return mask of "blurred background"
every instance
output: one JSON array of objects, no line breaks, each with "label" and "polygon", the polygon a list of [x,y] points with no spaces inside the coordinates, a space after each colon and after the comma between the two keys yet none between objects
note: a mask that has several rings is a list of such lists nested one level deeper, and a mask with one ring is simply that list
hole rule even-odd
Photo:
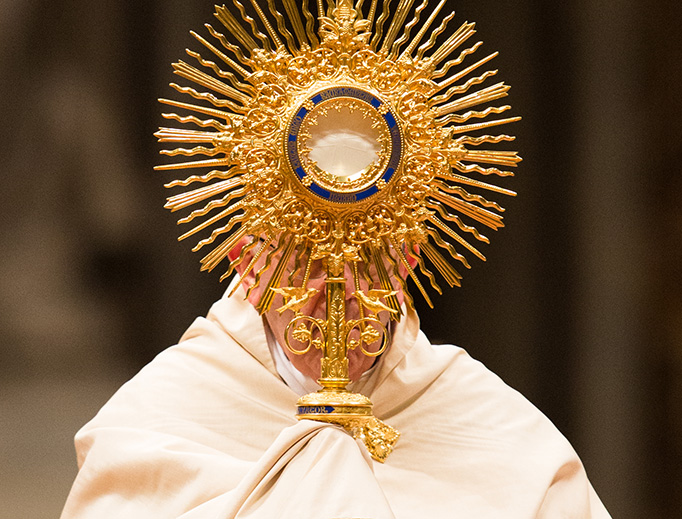
[{"label": "blurred background", "polygon": [[[436,310],[420,309],[423,327],[432,340],[460,344],[543,410],[577,448],[594,486],[614,518],[682,518],[682,122],[682,3],[671,0],[574,0],[570,2],[452,0],[459,22],[475,20],[486,51],[501,50],[493,65],[512,88],[510,102],[525,119],[510,129],[525,159],[510,186],[521,195],[505,201],[507,228],[492,236],[487,262],[466,273],[463,287],[436,299]],[[155,98],[172,96],[170,62],[183,58],[185,47],[198,47],[188,33],[212,20],[213,2],[202,0],[88,1],[0,0],[1,225],[0,270],[0,518],[57,518],[77,470],[72,437],[114,391],[160,351],[175,342],[195,317],[204,314],[227,286],[218,284],[219,273],[202,275],[187,243],[177,243],[175,217],[161,208],[167,195],[161,185],[172,177],[153,171],[159,148],[152,134],[163,121]]]}]

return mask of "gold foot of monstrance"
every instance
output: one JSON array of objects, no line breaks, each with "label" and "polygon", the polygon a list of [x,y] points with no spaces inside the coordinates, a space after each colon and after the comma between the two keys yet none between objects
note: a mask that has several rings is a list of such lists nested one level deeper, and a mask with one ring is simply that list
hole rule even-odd
[{"label": "gold foot of monstrance", "polygon": [[[468,260],[457,249],[485,259],[472,242],[489,242],[473,225],[479,223],[495,230],[503,226],[500,206],[479,193],[515,194],[480,178],[490,176],[507,177],[521,159],[515,151],[479,149],[484,144],[504,145],[515,138],[485,131],[520,119],[498,116],[511,108],[507,105],[479,107],[506,96],[510,88],[502,83],[482,86],[497,70],[480,71],[497,53],[475,60],[481,42],[465,45],[475,31],[471,22],[449,31],[454,14],[440,14],[447,1],[441,0],[427,16],[428,0],[382,1],[318,0],[312,11],[307,1],[282,0],[285,17],[274,0],[250,0],[250,5],[233,0],[234,7],[216,7],[215,16],[227,32],[205,25],[211,39],[192,33],[212,58],[187,50],[195,65],[181,61],[173,65],[177,75],[209,91],[172,83],[174,90],[192,98],[192,103],[161,99],[162,103],[181,111],[162,115],[186,126],[159,129],[158,140],[193,146],[161,151],[171,157],[203,155],[207,158],[157,166],[157,170],[200,169],[205,171],[166,185],[183,191],[168,198],[167,207],[176,212],[203,203],[178,221],[196,225],[179,239],[212,229],[194,248],[214,247],[201,261],[203,270],[212,270],[228,257],[232,261],[222,280],[239,268],[242,281],[255,272],[250,291],[263,288],[257,307],[261,313],[271,312],[276,295],[284,301],[274,312],[294,312],[283,338],[289,351],[302,356],[317,348],[322,351],[320,390],[299,399],[297,418],[337,423],[364,442],[374,459],[384,461],[393,448],[399,432],[373,417],[369,398],[349,391],[349,351],[377,357],[390,345],[390,321],[401,318],[400,296],[412,307],[406,280],[409,276],[430,305],[430,299],[414,269],[418,268],[436,291],[441,292],[431,268],[435,268],[450,286],[459,286],[461,277],[446,256],[469,268]],[[314,317],[306,306],[320,289],[326,290],[325,318]],[[314,265],[321,265],[326,287],[318,289],[308,286]],[[355,311],[348,313],[348,295]]]}]

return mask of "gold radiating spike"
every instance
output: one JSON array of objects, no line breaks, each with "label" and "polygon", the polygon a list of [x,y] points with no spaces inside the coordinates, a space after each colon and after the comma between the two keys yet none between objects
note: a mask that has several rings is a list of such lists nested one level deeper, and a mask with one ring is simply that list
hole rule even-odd
[{"label": "gold radiating spike", "polygon": [[243,237],[250,233],[251,227],[247,225],[243,225],[220,245],[204,257],[200,262],[202,266],[200,270],[203,271],[212,271],[229,253]]},{"label": "gold radiating spike", "polygon": [[501,216],[481,208],[462,200],[438,191],[434,191],[430,196],[457,211],[495,230],[504,227]]},{"label": "gold radiating spike", "polygon": [[[275,7],[273,0],[268,0],[268,7],[270,12],[275,19],[277,25],[277,29],[284,37],[288,45],[288,49],[291,54],[297,54],[298,49],[292,35],[285,25],[284,17],[282,15]],[[290,15],[289,17],[290,19],[295,26],[294,20]]]},{"label": "gold radiating spike", "polygon": [[205,24],[205,26],[211,35],[218,40],[222,44],[224,48],[228,50],[234,54],[242,65],[247,66],[251,66],[250,60],[246,58],[240,47],[229,42],[223,34],[217,31],[209,24]]},{"label": "gold radiating spike", "polygon": [[[234,287],[230,293],[228,297],[231,297],[237,289],[243,282],[245,278],[249,275],[264,252],[272,242],[275,236],[269,235],[262,243],[262,244],[254,255],[241,276],[238,282]],[[254,236],[254,240],[252,243],[256,243],[260,239]],[[221,281],[228,276],[224,275],[221,277]]]},{"label": "gold radiating spike", "polygon": [[466,225],[458,216],[450,214],[443,206],[442,204],[436,201],[426,202],[427,207],[434,209],[437,211],[442,219],[455,223],[462,231],[472,234],[477,240],[487,244],[491,243],[488,238],[480,233],[475,227]]},{"label": "gold radiating spike", "polygon": [[490,107],[481,111],[472,110],[462,114],[450,114],[439,121],[444,125],[452,123],[464,123],[473,118],[483,119],[492,114],[501,114],[512,108],[508,104],[500,107]]},{"label": "gold radiating spike", "polygon": [[433,106],[440,104],[449,100],[454,95],[460,95],[466,93],[471,87],[482,83],[487,79],[497,74],[499,70],[489,70],[480,76],[469,79],[467,82],[461,85],[454,86],[447,90],[445,94],[433,97],[430,101],[430,105]]},{"label": "gold radiating spike", "polygon": [[459,81],[465,77],[478,68],[482,66],[490,61],[499,55],[499,52],[496,51],[468,67],[457,73],[441,83],[437,84],[440,90],[447,88]]},{"label": "gold radiating spike", "polygon": [[436,65],[442,61],[476,32],[474,28],[476,24],[466,22],[455,31],[430,57],[431,62]]},{"label": "gold radiating spike", "polygon": [[303,247],[297,248],[294,267],[289,276],[289,285],[293,286],[295,281],[295,277],[300,270],[302,262],[302,258],[306,257],[306,261],[301,287],[305,289],[308,283],[313,261],[314,261],[311,246],[307,244]]},{"label": "gold radiating spike", "polygon": [[192,236],[197,233],[225,218],[236,211],[231,206],[198,225],[189,231],[185,233],[178,238],[178,241],[181,241],[187,238]]},{"label": "gold radiating spike", "polygon": [[201,127],[210,127],[216,129],[220,131],[226,131],[230,129],[230,126],[224,125],[213,119],[206,120],[202,120],[193,115],[187,116],[180,116],[174,113],[162,113],[162,117],[166,119],[173,120],[177,121],[184,124],[195,124]]},{"label": "gold radiating spike", "polygon": [[402,35],[394,44],[388,57],[394,58],[398,55],[400,47],[407,41],[409,40],[409,37],[414,26],[419,22],[422,11],[427,7],[429,0],[423,0],[421,4],[415,9],[415,13],[411,21],[405,26],[404,31]]},{"label": "gold radiating spike", "polygon": [[437,269],[446,281],[451,287],[456,286],[460,287],[462,277],[438,251],[429,243],[427,242],[420,244],[420,249],[429,260]]},{"label": "gold radiating spike", "polygon": [[417,60],[423,60],[425,53],[433,47],[438,37],[442,33],[446,30],[448,23],[456,16],[454,11],[447,15],[443,20],[437,29],[433,31],[428,41],[424,44],[419,47],[417,51]]},{"label": "gold radiating spike", "polygon": [[435,187],[443,192],[457,195],[468,202],[475,202],[483,207],[496,210],[500,212],[506,211],[494,201],[489,201],[482,196],[468,193],[465,189],[460,186],[451,186],[442,182],[434,182],[434,187]]},{"label": "gold radiating spike", "polygon": [[[245,204],[240,201],[240,202],[233,204],[221,212],[221,218],[225,218],[227,216],[240,210],[245,209]],[[193,214],[184,218],[181,219],[176,223],[181,224],[188,223],[194,219],[199,216],[204,216],[210,211],[205,211],[206,208],[202,208],[204,209],[194,211]],[[195,213],[201,213],[202,214],[194,214]]]},{"label": "gold radiating spike", "polygon": [[[203,208],[192,211],[188,216],[180,219],[177,223],[182,224],[188,223],[194,220],[195,218],[207,215],[208,213],[217,208],[223,207],[236,198],[243,197],[246,193],[246,188],[247,187],[230,192],[222,198],[217,200],[213,200],[207,203]],[[229,207],[235,211],[246,205],[246,204],[252,195],[250,196],[246,196],[245,199],[241,200]]]},{"label": "gold radiating spike", "polygon": [[231,113],[198,105],[195,105],[161,98],[157,100],[163,104],[194,111],[223,119],[230,123],[235,115]]},{"label": "gold radiating spike", "polygon": [[[447,0],[441,0],[429,17],[425,22],[413,39],[408,45],[400,56],[400,60],[401,59],[412,54],[412,53],[419,43],[439,13],[442,8],[445,4]],[[454,17],[454,12],[452,14]]]},{"label": "gold radiating spike", "polygon": [[476,162],[484,162],[482,163],[501,165],[511,167],[516,167],[522,160],[515,151],[482,150],[481,150],[468,150],[462,160]]},{"label": "gold radiating spike", "polygon": [[362,274],[370,289],[375,287],[376,281],[371,275],[370,271],[369,266],[371,262],[370,252],[367,247],[362,247],[358,250],[363,262]]},{"label": "gold radiating spike", "polygon": [[254,281],[252,285],[247,289],[246,296],[248,298],[254,289],[258,288],[260,284],[261,277],[269,270],[273,259],[278,252],[284,247],[285,242],[283,236],[280,236],[280,239],[275,247],[270,248],[265,260],[264,264],[256,273]]},{"label": "gold radiating spike", "polygon": [[[369,245],[372,258],[374,262],[381,289],[391,292],[395,290],[390,277],[386,270],[381,252],[373,245]],[[391,316],[391,320],[399,320],[399,316],[402,315],[402,310],[396,296],[394,295],[390,295],[385,298],[385,300],[388,306],[397,312],[390,312]]]},{"label": "gold radiating spike", "polygon": [[306,289],[310,278],[310,274],[312,266],[314,259],[312,252],[313,251],[309,248],[305,250],[309,251],[308,252],[308,257],[304,274],[304,277],[302,283],[302,287]]},{"label": "gold radiating spike", "polygon": [[197,155],[214,156],[222,152],[218,148],[208,148],[204,146],[198,146],[193,148],[176,148],[172,150],[160,150],[160,155],[171,156],[192,156]]},{"label": "gold radiating spike", "polygon": [[430,228],[426,227],[427,233],[433,240],[436,245],[441,248],[448,251],[451,257],[456,260],[463,264],[469,270],[471,267],[466,258],[461,254],[457,252],[451,244],[443,240],[443,239],[437,230]]},{"label": "gold radiating spike", "polygon": [[446,180],[452,181],[471,186],[510,196],[516,196],[516,192],[483,182],[460,175],[450,173],[446,174],[445,173],[437,175]]},{"label": "gold radiating spike", "polygon": [[459,137],[454,141],[458,144],[468,144],[472,145],[477,146],[484,143],[490,143],[511,142],[515,140],[514,136],[504,134],[495,136],[489,135],[485,135],[477,137],[465,136]]},{"label": "gold radiating spike", "polygon": [[299,43],[299,47],[305,44],[310,44],[306,36],[305,31],[295,0],[283,0],[284,7],[288,17],[292,24],[294,31]]},{"label": "gold radiating spike", "polygon": [[370,23],[371,24],[373,24],[375,15],[376,13],[376,9],[378,0],[372,0],[370,7],[370,8],[367,19]]},{"label": "gold radiating spike", "polygon": [[476,164],[465,164],[461,162],[456,162],[453,166],[454,168],[463,173],[469,173],[474,172],[479,173],[485,175],[489,175],[494,174],[501,177],[509,177],[514,176],[514,173],[510,171],[504,171],[494,167],[488,168],[484,168]]},{"label": "gold radiating spike", "polygon": [[408,272],[413,281],[416,285],[420,291],[430,308],[434,308],[433,304],[421,282],[412,268],[400,246],[392,234],[389,238],[391,244],[401,262]]},{"label": "gold radiating spike", "polygon": [[297,242],[295,238],[291,237],[286,246],[283,253],[268,282],[264,290],[260,300],[256,308],[261,315],[269,310],[272,304],[275,294],[272,288],[279,288],[281,279],[288,265],[290,257],[296,246]]},{"label": "gold radiating spike", "polygon": [[218,57],[224,62],[244,77],[248,77],[249,72],[213,45],[205,39],[200,35],[194,31],[190,31],[190,34]]},{"label": "gold radiating spike", "polygon": [[[275,44],[275,48],[278,49],[284,46],[278,35],[270,23],[262,9],[258,4],[257,0],[251,0],[251,3],[256,11],[258,15],[265,27],[270,37]],[[268,4],[270,4],[272,0],[268,0]],[[253,24],[252,27],[256,27]],[[244,13],[241,14],[244,16]]]},{"label": "gold radiating spike", "polygon": [[501,82],[478,91],[434,109],[438,118],[450,113],[459,111],[504,97],[508,95],[507,93],[510,87]]},{"label": "gold radiating spike", "polygon": [[216,195],[235,188],[236,187],[242,185],[242,178],[240,177],[215,183],[195,190],[169,197],[164,207],[169,209],[173,212],[177,211]]},{"label": "gold radiating spike", "polygon": [[232,159],[228,157],[218,159],[210,159],[199,161],[185,162],[173,164],[159,165],[154,167],[155,170],[162,171],[176,170],[180,169],[189,168],[215,167],[222,166],[232,166]]},{"label": "gold radiating spike", "polygon": [[154,136],[158,138],[159,142],[199,143],[211,143],[220,134],[216,132],[209,132],[198,130],[194,130],[171,128],[161,127],[158,131],[154,133]]},{"label": "gold radiating spike", "polygon": [[323,3],[323,0],[318,0],[317,2],[318,18],[325,17],[326,15]]},{"label": "gold radiating spike", "polygon": [[463,50],[457,58],[453,60],[449,60],[441,69],[435,71],[431,78],[434,80],[440,78],[447,74],[452,67],[460,65],[468,55],[475,53],[476,51],[483,43],[481,40],[471,47]]},{"label": "gold radiating spike", "polygon": [[414,300],[410,292],[407,284],[407,280],[400,275],[398,263],[390,252],[390,245],[387,241],[385,244],[385,256],[391,266],[393,273],[393,277],[398,280],[400,286],[402,290],[405,304],[410,308],[414,308]]},{"label": "gold radiating spike", "polygon": [[234,176],[237,172],[241,172],[238,168],[234,167],[228,170],[213,170],[207,174],[203,175],[193,175],[184,180],[180,179],[172,181],[163,186],[167,188],[184,187],[197,182],[204,183],[216,179],[226,180]]},{"label": "gold radiating spike", "polygon": [[[243,246],[238,257],[230,263],[228,269],[220,278],[221,282],[232,274],[238,266],[242,264],[246,258],[248,254],[260,241],[259,237],[253,236],[251,238],[251,242]],[[237,284],[231,293],[241,284],[237,282]]]},{"label": "gold radiating spike", "polygon": [[259,46],[254,39],[248,33],[229,10],[224,6],[216,6],[215,16],[237,39],[241,44],[251,52]]},{"label": "gold radiating spike", "polygon": [[[235,74],[231,72],[222,70],[215,62],[205,59],[197,52],[186,48],[186,53],[197,60],[202,66],[209,68],[220,77],[226,79],[238,90],[242,92],[246,92],[251,96],[256,95],[256,90],[251,85],[240,82]],[[226,59],[230,59],[228,57],[221,53]],[[215,52],[220,52],[216,48]]]},{"label": "gold radiating spike", "polygon": [[228,221],[226,225],[213,230],[209,237],[204,239],[200,241],[192,248],[192,252],[196,252],[198,251],[207,245],[213,244],[219,236],[224,234],[230,232],[235,225],[239,223],[242,223],[247,216],[246,214],[241,214],[233,217]]},{"label": "gold radiating spike", "polygon": [[458,234],[447,225],[434,215],[429,215],[426,219],[438,227],[442,231],[461,245],[471,252],[476,256],[483,261],[487,261],[486,260],[485,256],[479,251],[465,240]]},{"label": "gold radiating spike", "polygon": [[392,45],[396,38],[415,0],[399,0],[398,6],[387,31],[386,37],[384,39],[381,47],[380,52],[387,52],[391,49]]},{"label": "gold radiating spike", "polygon": [[226,108],[234,112],[238,112],[245,113],[246,111],[245,107],[238,105],[232,101],[218,98],[212,94],[204,92],[200,92],[191,87],[183,87],[175,83],[169,83],[171,87],[180,93],[189,95],[195,99],[209,102],[217,108]]},{"label": "gold radiating spike", "polygon": [[311,47],[315,48],[319,43],[319,41],[315,33],[314,28],[314,18],[310,10],[309,5],[309,0],[303,0],[301,5],[303,14],[306,21],[306,34],[309,41],[310,41]]},{"label": "gold radiating spike", "polygon": [[428,278],[431,285],[433,289],[437,291],[439,295],[442,295],[442,290],[438,284],[435,276],[432,271],[428,269],[426,265],[422,255],[414,251],[414,245],[408,250],[408,255],[414,259],[419,267],[421,273]]},{"label": "gold radiating spike", "polygon": [[519,121],[522,119],[518,116],[509,118],[466,125],[449,127],[450,136],[467,132],[474,131]]},{"label": "gold radiating spike", "polygon": [[195,82],[207,88],[211,89],[237,101],[244,105],[248,104],[251,98],[243,93],[211,76],[182,61],[172,64],[176,74],[187,79]]},{"label": "gold radiating spike", "polygon": [[[249,24],[252,33],[255,37],[259,39],[264,49],[268,52],[272,52],[272,47],[269,40],[265,34],[260,31],[254,18],[251,17],[246,11],[246,9],[242,3],[238,0],[232,0],[233,4],[239,11],[241,15],[243,21]],[[256,8],[257,10],[260,8]]]},{"label": "gold radiating spike", "polygon": [[374,49],[376,49],[383,35],[383,28],[384,24],[390,13],[390,5],[393,0],[383,0],[383,7],[382,12],[377,20],[376,25],[375,32],[370,42],[370,46]]}]

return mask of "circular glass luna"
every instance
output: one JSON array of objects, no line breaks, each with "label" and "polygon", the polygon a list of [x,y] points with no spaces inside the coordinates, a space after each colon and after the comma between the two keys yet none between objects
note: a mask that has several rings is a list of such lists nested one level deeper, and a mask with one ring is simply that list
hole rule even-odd
[{"label": "circular glass luna", "polygon": [[315,195],[331,202],[342,203],[352,203],[364,200],[380,191],[390,182],[400,163],[402,148],[402,137],[396,118],[388,106],[371,93],[356,87],[332,87],[316,93],[299,106],[291,121],[286,138],[286,153],[293,171],[304,186]]}]

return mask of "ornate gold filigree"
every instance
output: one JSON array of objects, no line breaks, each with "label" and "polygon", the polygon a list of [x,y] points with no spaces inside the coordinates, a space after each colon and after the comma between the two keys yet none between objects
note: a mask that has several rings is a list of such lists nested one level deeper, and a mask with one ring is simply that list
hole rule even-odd
[{"label": "ornate gold filigree", "polygon": [[[187,51],[196,63],[174,63],[175,73],[195,86],[170,85],[193,101],[159,100],[182,113],[164,113],[164,118],[183,124],[183,128],[161,128],[156,134],[161,142],[178,143],[181,147],[161,152],[172,157],[207,157],[157,166],[158,171],[197,169],[205,172],[166,184],[181,191],[168,198],[166,207],[175,212],[195,208],[178,222],[193,225],[180,239],[208,232],[193,250],[211,249],[201,260],[202,270],[214,270],[241,243],[248,242],[241,253],[231,261],[224,278],[249,258],[243,278],[255,268],[258,258],[266,257],[252,288],[259,286],[266,271],[271,273],[257,307],[260,312],[269,311],[277,293],[285,300],[278,310],[295,312],[286,337],[304,346],[289,348],[300,354],[319,347],[324,353],[321,382],[328,391],[343,392],[348,379],[347,349],[360,347],[365,354],[376,355],[388,344],[388,331],[377,314],[381,313],[398,320],[402,312],[395,293],[402,289],[408,306],[413,303],[401,271],[411,278],[430,306],[431,301],[415,268],[440,292],[431,265],[450,286],[459,286],[462,277],[449,260],[470,268],[464,253],[486,260],[473,242],[489,242],[474,226],[480,224],[495,230],[503,226],[502,208],[481,193],[516,194],[482,179],[489,176],[508,177],[521,159],[515,151],[478,149],[483,144],[504,145],[515,138],[507,135],[485,135],[481,131],[521,119],[517,117],[498,118],[511,107],[489,104],[508,95],[509,87],[501,83],[484,86],[497,70],[480,71],[497,53],[472,61],[482,42],[466,47],[475,25],[467,22],[448,33],[454,13],[441,18],[442,0],[421,23],[428,0],[415,7],[413,0],[401,0],[392,13],[389,0],[365,6],[346,0],[318,1],[317,23],[306,0],[299,13],[293,0],[283,0],[292,33],[271,0],[266,13],[256,0],[251,0],[252,12],[238,1],[234,9],[216,7],[216,18],[227,30],[226,35],[207,24],[210,41],[196,33],[191,34],[222,64],[204,59],[198,52]],[[321,119],[342,110],[359,112],[377,134],[377,157],[359,171],[345,176],[324,170],[311,158],[310,141]],[[327,269],[327,320],[314,319],[304,314],[313,293],[307,286],[311,259],[322,259]],[[354,275],[361,319],[345,320],[344,269],[349,264]],[[293,285],[298,278],[286,269],[291,258],[309,258],[302,285]],[[362,291],[357,281],[359,263],[369,287]],[[379,350],[369,347],[382,341]]]}]

